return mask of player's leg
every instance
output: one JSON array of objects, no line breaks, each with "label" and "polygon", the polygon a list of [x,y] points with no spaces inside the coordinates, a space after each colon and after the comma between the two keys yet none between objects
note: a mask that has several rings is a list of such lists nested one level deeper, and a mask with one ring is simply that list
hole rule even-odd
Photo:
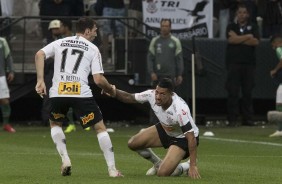
[{"label": "player's leg", "polygon": [[267,117],[269,122],[273,122],[277,124],[277,130],[269,136],[271,137],[275,137],[282,136],[282,85],[279,85],[276,92],[276,111],[272,111],[268,112]]},{"label": "player's leg", "polygon": [[186,153],[184,150],[179,147],[175,145],[171,145],[168,150],[166,155],[161,163],[157,172],[157,175],[160,176],[169,176],[173,174],[174,176],[179,175],[183,172],[183,168],[181,168],[181,165],[179,165],[180,162],[184,157]]},{"label": "player's leg", "polygon": [[268,111],[267,115],[267,119],[270,124],[276,124],[278,125],[277,130],[274,130],[276,131],[268,136],[271,137],[277,137],[282,136],[282,112],[278,111]]},{"label": "player's leg", "polygon": [[128,147],[132,150],[135,151],[141,156],[154,164],[154,167],[158,168],[158,164],[159,166],[161,159],[149,148],[158,147],[162,147],[162,145],[159,138],[157,130],[155,125],[154,125],[147,128],[143,129],[135,135],[129,139],[128,143]]},{"label": "player's leg", "polygon": [[9,120],[10,122],[11,108],[9,103],[9,99],[0,99],[0,107],[2,112],[3,122],[3,129],[8,132],[13,133],[14,133],[17,131],[10,125]]},{"label": "player's leg", "polygon": [[7,84],[6,77],[5,76],[1,76],[0,79],[0,107],[2,112],[3,122],[3,129],[8,132],[12,133],[16,132],[14,128],[10,125],[9,121],[10,119],[11,109],[9,101],[10,96],[9,91],[9,89]]},{"label": "player's leg", "polygon": [[65,176],[71,175],[71,162],[67,151],[66,142],[66,138],[64,133],[62,129],[62,123],[50,121],[51,133],[51,137],[55,145],[58,152],[61,157],[62,161],[61,173],[64,177]]},{"label": "player's leg", "polygon": [[80,117],[80,122],[83,128],[91,127],[92,125],[95,130],[96,131],[99,144],[102,151],[108,167],[109,175],[111,177],[119,177],[123,175],[116,169],[115,162],[113,147],[110,137],[106,129],[101,112],[94,98],[83,98],[83,99],[76,100],[78,99],[73,100],[73,107],[77,117]]},{"label": "player's leg", "polygon": [[50,119],[51,137],[62,160],[61,175],[66,176],[71,175],[71,163],[67,150],[66,142],[66,138],[64,133],[62,129],[62,123],[68,120],[65,117],[68,110],[68,106],[65,102],[69,99],[57,98],[50,98],[52,106],[52,107],[50,111]]},{"label": "player's leg", "polygon": [[[186,139],[187,138],[175,138],[168,136],[160,123],[155,125],[157,129],[159,138],[163,147],[165,148],[169,148],[165,158],[164,157],[164,161],[168,159],[170,155],[175,154],[176,154],[180,157],[175,157],[176,161],[175,161],[176,166],[171,165],[173,167],[168,169],[170,169],[168,173],[163,172],[165,171],[160,170],[160,176],[165,175],[170,176],[168,175],[174,176],[178,176],[185,172],[187,172],[189,168],[189,164],[188,162],[184,162],[180,164],[178,164],[181,160],[186,158],[189,156],[188,143]],[[146,175],[152,175],[156,174],[158,170],[154,166],[147,171]],[[163,169],[167,167],[163,165]],[[172,169],[173,173],[170,173]],[[160,163],[163,164],[163,161]]]},{"label": "player's leg", "polygon": [[109,135],[104,124],[103,120],[100,121],[94,125],[94,129],[96,130],[97,134],[98,141],[101,149],[104,155],[108,168],[109,176],[112,177],[121,177],[123,176],[120,171],[117,170],[115,164],[115,160],[113,148],[111,140]]}]

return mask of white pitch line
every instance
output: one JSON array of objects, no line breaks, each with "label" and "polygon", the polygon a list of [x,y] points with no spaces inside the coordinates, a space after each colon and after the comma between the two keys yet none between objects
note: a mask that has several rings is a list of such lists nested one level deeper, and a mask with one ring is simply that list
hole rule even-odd
[{"label": "white pitch line", "polygon": [[275,146],[282,147],[282,144],[276,143],[267,142],[257,141],[249,141],[245,140],[233,139],[217,138],[211,137],[201,137],[201,139],[206,139],[211,140],[222,141],[229,142],[242,143],[257,144],[264,145]]}]

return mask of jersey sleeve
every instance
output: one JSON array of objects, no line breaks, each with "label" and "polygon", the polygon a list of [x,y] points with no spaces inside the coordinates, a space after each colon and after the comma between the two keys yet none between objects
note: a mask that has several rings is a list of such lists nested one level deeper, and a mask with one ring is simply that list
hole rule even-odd
[{"label": "jersey sleeve", "polygon": [[54,56],[55,52],[54,51],[55,49],[54,48],[55,42],[53,42],[47,45],[43,48],[41,49],[45,54],[46,59],[47,59]]},{"label": "jersey sleeve", "polygon": [[184,135],[185,134],[188,132],[190,132],[194,131],[191,123],[192,123],[193,120],[190,112],[189,109],[188,109],[184,107],[180,108],[179,107],[178,114],[178,121],[181,129]]},{"label": "jersey sleeve", "polygon": [[6,39],[2,37],[0,39],[4,47],[4,51],[5,59],[7,59],[7,58],[10,54],[10,48],[8,44]]},{"label": "jersey sleeve", "polygon": [[146,90],[146,91],[139,93],[135,93],[135,97],[136,101],[138,101],[140,103],[148,102],[151,101],[154,97],[153,90]]},{"label": "jersey sleeve", "polygon": [[94,53],[94,56],[91,63],[91,67],[92,75],[95,74],[100,73],[104,73],[103,69],[102,60],[101,54],[97,48]]}]

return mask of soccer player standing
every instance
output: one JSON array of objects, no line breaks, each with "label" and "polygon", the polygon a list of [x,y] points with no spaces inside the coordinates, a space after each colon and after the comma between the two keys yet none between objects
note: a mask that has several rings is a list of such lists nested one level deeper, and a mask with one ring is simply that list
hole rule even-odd
[{"label": "soccer player standing", "polygon": [[279,61],[277,65],[270,71],[270,76],[274,78],[279,82],[279,85],[276,92],[276,111],[272,111],[268,112],[268,121],[271,122],[276,122],[277,124],[277,130],[269,136],[272,137],[281,137],[282,135],[282,83],[281,79],[282,59],[282,36],[280,36],[276,35],[272,37],[270,41],[271,41],[272,48],[274,49],[278,59],[279,59]]},{"label": "soccer player standing", "polygon": [[104,71],[102,66],[101,55],[97,47],[91,43],[97,35],[97,30],[96,23],[93,19],[85,17],[78,20],[76,27],[76,35],[54,41],[38,51],[35,56],[35,60],[37,75],[37,83],[35,89],[39,95],[46,95],[46,89],[44,81],[44,60],[50,57],[54,57],[54,73],[51,87],[49,93],[52,105],[50,115],[51,136],[62,159],[61,175],[66,176],[71,175],[71,161],[67,152],[65,135],[62,129],[62,124],[67,121],[66,113],[70,107],[73,109],[80,121],[81,126],[85,128],[93,126],[97,133],[97,136],[100,147],[103,152],[107,164],[110,177],[119,177],[123,175],[116,169],[113,149],[111,140],[105,126],[101,112],[93,97],[90,87],[88,84],[88,77],[90,73],[93,75],[94,83],[99,87],[109,94],[114,95],[115,91],[112,86],[103,75]]},{"label": "soccer player standing", "polygon": [[[9,123],[11,111],[10,102],[9,103],[10,94],[7,82],[11,82],[14,80],[13,61],[10,50],[9,46],[5,38],[1,37],[0,38],[0,110],[2,111],[3,121],[3,130],[4,130],[11,133],[17,132],[16,131]],[[9,69],[7,77],[6,76],[6,69]]]}]

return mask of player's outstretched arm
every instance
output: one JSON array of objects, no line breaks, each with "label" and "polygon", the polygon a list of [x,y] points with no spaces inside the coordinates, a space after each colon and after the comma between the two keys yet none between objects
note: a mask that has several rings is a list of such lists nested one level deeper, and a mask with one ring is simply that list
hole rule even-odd
[{"label": "player's outstretched arm", "polygon": [[114,85],[111,85],[108,81],[103,75],[104,74],[97,73],[99,74],[94,74],[93,77],[95,83],[98,87],[102,89],[102,93],[101,91],[102,95],[103,93],[113,97],[115,96],[115,92]]},{"label": "player's outstretched arm", "polygon": [[125,103],[137,103],[136,99],[135,98],[134,94],[126,92],[127,91],[121,91],[123,90],[116,89],[116,93],[115,98]]}]

